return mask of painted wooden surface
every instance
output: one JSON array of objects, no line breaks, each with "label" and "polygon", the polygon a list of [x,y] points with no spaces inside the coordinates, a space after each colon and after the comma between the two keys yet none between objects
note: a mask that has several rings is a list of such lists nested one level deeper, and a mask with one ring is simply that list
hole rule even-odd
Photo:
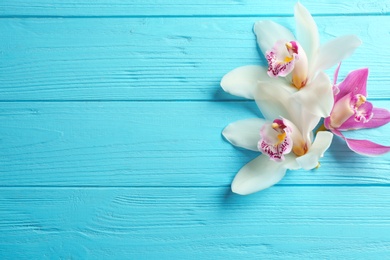
[{"label": "painted wooden surface", "polygon": [[[229,193],[229,185],[237,170],[258,154],[231,147],[221,136],[221,131],[229,122],[260,115],[253,103],[224,94],[219,87],[219,79],[231,69],[243,65],[264,63],[258,52],[252,29],[254,21],[270,18],[293,29],[293,1],[282,1],[279,6],[273,1],[159,1],[94,1],[2,0],[0,6],[0,259],[7,259],[176,259],[387,259],[390,253],[390,155],[374,158],[367,158],[351,153],[343,142],[336,137],[319,170],[290,172],[278,185],[255,195],[243,197]],[[358,35],[364,43],[343,65],[340,76],[344,77],[349,70],[369,66],[369,97],[376,106],[390,108],[390,29],[390,1],[321,1],[302,1],[315,16],[323,43],[336,36],[350,33]],[[349,134],[390,145],[390,125],[379,128]]]},{"label": "painted wooden surface", "polygon": [[[0,61],[1,70],[2,100],[169,100],[200,100],[233,99],[228,95],[224,95],[219,86],[220,79],[227,71],[245,64],[262,64],[262,59],[258,52],[252,31],[253,22],[262,18],[246,17],[216,17],[198,18],[187,17],[183,18],[7,18],[1,19],[0,30],[4,39],[0,42],[3,57]],[[390,60],[389,37],[388,27],[382,25],[390,24],[390,16],[370,16],[366,18],[346,16],[326,16],[316,18],[321,32],[321,39],[324,43],[338,35],[353,34],[359,35],[364,42],[361,48],[357,50],[352,59],[344,61],[341,76],[354,69],[367,66],[371,69],[369,83],[370,97],[390,96],[390,74],[382,72]],[[295,22],[292,17],[272,17],[273,20],[286,24]]]}]

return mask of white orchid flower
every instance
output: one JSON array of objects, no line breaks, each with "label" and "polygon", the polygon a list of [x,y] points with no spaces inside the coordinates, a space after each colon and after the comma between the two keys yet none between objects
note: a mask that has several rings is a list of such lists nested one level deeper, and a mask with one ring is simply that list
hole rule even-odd
[{"label": "white orchid flower", "polygon": [[[303,133],[309,133],[318,123],[321,117],[317,115],[321,108],[317,102],[327,91],[323,92],[319,91],[313,92],[298,99],[293,95],[294,89],[290,87],[288,81],[282,81],[266,77],[268,71],[264,67],[253,65],[249,65],[234,69],[223,77],[220,84],[224,91],[236,96],[243,97],[256,100],[257,105],[265,118],[272,121],[277,118],[282,117],[292,121],[299,129]],[[324,90],[328,83],[329,77],[324,73],[319,73],[318,77],[318,90]],[[301,104],[303,99],[305,103],[312,104],[312,110],[309,111]]]},{"label": "white orchid flower", "polygon": [[[293,170],[302,168],[308,170],[317,167],[318,161],[331,144],[333,134],[329,132],[319,132],[314,140],[312,132],[321,118],[305,110],[300,103],[291,96],[291,89],[286,86],[287,82],[266,81],[262,82],[255,78],[268,72],[257,66],[249,66],[239,68],[226,75],[221,82],[223,89],[231,90],[237,95],[254,97],[265,119],[257,118],[242,120],[229,124],[223,131],[224,136],[232,145],[264,153],[250,162],[241,169],[233,180],[231,187],[233,192],[243,195],[251,194],[269,187],[280,181],[288,169]],[[243,87],[236,89],[237,84]]]},{"label": "white orchid flower", "polygon": [[332,84],[329,78],[325,75],[323,71],[331,67],[351,55],[361,43],[357,36],[351,35],[339,37],[329,42],[322,46],[319,43],[319,35],[316,24],[313,18],[306,8],[298,2],[295,6],[294,15],[296,22],[297,38],[285,27],[272,21],[260,21],[255,23],[254,29],[259,47],[266,58],[268,63],[268,67],[255,66],[257,67],[248,66],[242,67],[234,72],[243,75],[230,75],[228,79],[234,81],[238,84],[233,88],[223,88],[227,92],[234,94],[241,92],[245,98],[255,98],[238,89],[242,86],[234,77],[236,76],[241,79],[245,76],[250,76],[246,81],[251,81],[253,87],[258,86],[257,81],[261,80],[264,85],[269,81],[284,82],[282,83],[289,91],[291,96],[299,102],[306,110],[318,116],[325,117],[329,116],[332,109],[334,99],[333,97]]},{"label": "white orchid flower", "polygon": [[[265,152],[242,167],[236,175],[231,185],[231,190],[235,193],[242,195],[246,195],[254,193],[270,187],[280,181],[285,175],[287,170],[297,170],[301,168],[308,170],[312,169],[318,166],[319,160],[330,145],[333,137],[332,133],[325,131],[320,131],[316,136],[314,142],[303,142],[296,145],[299,150],[306,152],[300,156],[292,152],[283,153],[283,160],[272,158],[273,152]],[[237,121],[230,124],[223,130],[224,137],[232,144],[239,147],[249,149],[257,152],[259,144],[264,142],[263,137],[260,137],[260,129],[267,126],[267,121],[260,118],[253,118]],[[295,145],[294,141],[287,140],[284,137],[283,142],[293,150]],[[298,140],[303,138],[296,132]]]}]

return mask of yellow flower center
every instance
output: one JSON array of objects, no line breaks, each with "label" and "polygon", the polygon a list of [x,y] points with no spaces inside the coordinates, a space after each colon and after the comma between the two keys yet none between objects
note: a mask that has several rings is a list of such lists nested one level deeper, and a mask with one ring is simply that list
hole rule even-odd
[{"label": "yellow flower center", "polygon": [[287,56],[284,58],[284,62],[287,63],[292,61],[293,60],[293,56],[289,56],[291,57]]},{"label": "yellow flower center", "polygon": [[274,145],[278,145],[282,143],[285,139],[287,135],[280,125],[279,124],[274,122],[271,126],[275,131],[279,132],[279,134],[277,136],[278,142]]},{"label": "yellow flower center", "polygon": [[294,145],[292,151],[293,149],[294,154],[298,156],[302,156],[307,153],[308,149],[306,144],[302,145]]},{"label": "yellow flower center", "polygon": [[307,78],[305,78],[303,79],[300,75],[294,74],[293,73],[292,81],[292,85],[299,90],[306,85],[307,81]]},{"label": "yellow flower center", "polygon": [[285,132],[277,135],[278,141],[277,145],[281,144],[285,139],[286,137],[286,133]]},{"label": "yellow flower center", "polygon": [[358,98],[358,99],[355,105],[356,108],[360,107],[360,106],[366,102],[366,97],[364,95],[360,95],[359,93]]}]

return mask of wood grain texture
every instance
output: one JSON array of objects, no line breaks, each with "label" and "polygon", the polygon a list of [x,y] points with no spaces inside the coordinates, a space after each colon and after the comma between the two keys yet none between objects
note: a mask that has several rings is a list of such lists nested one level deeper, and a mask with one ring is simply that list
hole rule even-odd
[{"label": "wood grain texture", "polygon": [[[235,67],[251,64],[265,64],[257,50],[255,37],[251,30],[255,21],[263,18],[134,18],[57,19],[0,19],[0,30],[4,40],[0,41],[0,85],[0,100],[212,100],[228,100],[234,98],[219,91],[219,83],[222,76]],[[390,23],[390,16],[357,17],[333,16],[316,18],[323,43],[338,36],[349,34],[356,34],[363,40],[363,44],[352,57],[344,62],[340,73],[341,79],[350,70],[368,66],[370,70],[370,79],[369,84],[370,98],[390,97],[390,73],[383,73],[390,58],[390,35],[385,25]],[[272,18],[292,29],[294,25],[293,17]],[[328,72],[333,76],[333,71]]]},{"label": "wood grain texture", "polygon": [[[158,186],[222,186],[227,187],[235,174],[243,165],[258,154],[234,148],[222,138],[221,131],[229,123],[240,119],[260,116],[257,107],[251,102],[117,102],[83,103],[79,102],[27,103],[3,103],[0,113],[0,133],[2,146],[8,148],[0,151],[0,186],[130,186]],[[354,184],[377,184],[381,185],[390,183],[389,169],[390,163],[390,154],[373,159],[353,154],[340,139],[335,138],[333,147],[321,161],[323,167],[316,171],[303,171],[291,172],[281,184],[315,184],[319,185],[332,184],[337,185]],[[389,145],[389,138],[383,139],[383,132],[390,132],[390,124],[379,129],[355,132],[361,140],[366,138]],[[389,102],[377,101],[374,104],[380,107],[389,106]],[[345,172],[344,169],[353,169],[353,172]]]},{"label": "wood grain texture", "polygon": [[[3,0],[0,4],[0,15],[5,16],[19,16],[23,15],[36,16],[146,16],[150,17],[157,16],[191,16],[197,15],[218,16],[233,16],[264,15],[268,16],[285,15],[292,16],[292,8],[295,1],[285,0],[281,0],[276,3],[272,1],[244,0],[228,0],[211,2],[207,0],[192,0],[188,1],[184,0],[169,1],[161,0],[137,0],[133,1],[109,0],[86,0],[81,2],[76,0],[36,0],[32,3],[27,0]],[[388,14],[390,11],[390,4],[386,1],[364,0],[337,1],[319,0],[315,1],[303,0],[302,2],[314,15],[319,14]]]},{"label": "wood grain texture", "polygon": [[[388,212],[390,197],[390,188],[383,187],[275,187],[258,194],[246,197],[230,194],[224,186],[217,188],[112,188],[96,189],[76,188],[0,189],[0,211],[3,216],[0,220],[1,235],[0,252],[1,259],[62,258],[74,258],[169,259],[174,258],[187,259],[216,257],[230,259],[244,258],[300,259],[305,258],[386,259],[389,253],[390,239],[385,230],[389,230],[390,223]],[[12,257],[6,253],[12,251]]]}]

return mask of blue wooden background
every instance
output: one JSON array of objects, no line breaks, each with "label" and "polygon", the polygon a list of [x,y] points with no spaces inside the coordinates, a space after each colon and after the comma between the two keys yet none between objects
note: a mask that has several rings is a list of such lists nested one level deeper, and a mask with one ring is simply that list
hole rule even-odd
[{"label": "blue wooden background", "polygon": [[[289,172],[279,184],[260,193],[245,197],[230,194],[230,184],[236,172],[258,154],[234,148],[220,136],[227,123],[258,115],[254,102],[241,100],[224,93],[219,86],[220,77],[235,67],[250,64],[264,64],[257,49],[252,27],[256,20],[271,19],[294,30],[293,8],[295,1],[228,0],[224,1],[194,0],[84,0],[1,0],[0,5],[0,259],[77,259],[81,258],[150,259],[198,258],[215,259],[276,259],[340,258],[384,259],[390,256],[390,155],[374,158],[367,158],[352,153],[340,139],[336,138],[318,170]],[[390,109],[390,1],[376,0],[302,1],[317,21],[322,43],[343,34],[357,34],[364,43],[342,66],[341,79],[351,70],[368,66],[370,70],[368,87],[369,98],[375,105]],[[390,125],[378,129],[349,134],[390,145]]]}]

